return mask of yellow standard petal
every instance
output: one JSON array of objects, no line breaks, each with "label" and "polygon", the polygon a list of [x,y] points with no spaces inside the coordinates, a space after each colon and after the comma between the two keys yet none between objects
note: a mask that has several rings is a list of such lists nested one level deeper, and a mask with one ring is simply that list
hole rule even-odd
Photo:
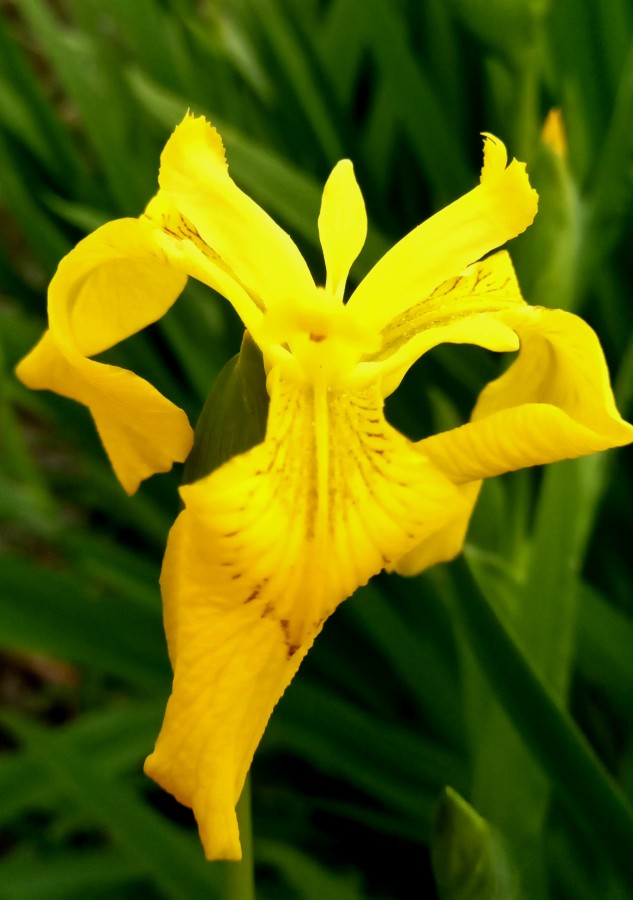
[{"label": "yellow standard petal", "polygon": [[400,241],[375,265],[350,298],[348,306],[362,312],[365,322],[377,330],[427,297],[443,282],[456,277],[487,253],[524,231],[532,222],[537,210],[537,195],[529,183],[524,164],[514,160],[506,167],[507,157],[504,145],[497,139],[486,135],[484,149],[484,165],[480,184],[472,190],[421,224]]},{"label": "yellow standard petal", "polygon": [[521,353],[505,374],[484,389],[476,405],[471,422],[461,427],[423,440],[419,445],[456,482],[471,481],[528,466],[572,458],[628,443],[633,440],[633,427],[622,420],[616,408],[604,356],[595,333],[583,320],[565,311],[526,307],[502,314],[506,324],[515,330],[521,341]]},{"label": "yellow standard petal", "polygon": [[342,160],[335,166],[324,187],[320,213],[318,221],[319,233],[326,266],[326,291],[339,300],[343,300],[346,281],[351,267],[364,245],[367,233],[367,217],[363,198],[354,175],[353,165],[350,160]]},{"label": "yellow standard petal", "polygon": [[147,759],[146,772],[195,811],[208,858],[239,858],[240,850],[234,809],[254,752],[274,706],[327,618],[338,604],[383,567],[388,567],[458,514],[464,503],[463,494],[384,420],[380,395],[375,386],[362,391],[317,389],[299,377],[275,370],[270,377],[271,406],[265,443],[232,460],[206,478],[181,490],[186,507],[172,532],[162,574],[166,629],[174,673],[173,690],[155,752]]}]

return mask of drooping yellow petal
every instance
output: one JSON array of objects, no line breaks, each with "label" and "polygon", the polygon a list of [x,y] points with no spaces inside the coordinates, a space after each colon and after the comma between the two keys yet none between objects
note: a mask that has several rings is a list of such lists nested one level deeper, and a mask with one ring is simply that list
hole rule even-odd
[{"label": "drooping yellow petal", "polygon": [[149,224],[133,219],[123,219],[104,225],[82,241],[61,262],[49,288],[49,331],[16,369],[17,375],[31,388],[52,390],[88,406],[115,471],[126,491],[133,493],[142,479],[156,472],[168,470],[174,461],[183,461],[191,447],[192,433],[185,414],[142,379],[128,371],[88,360],[86,356],[99,353],[162,316],[182,290],[187,276],[169,264],[153,239],[153,230]]},{"label": "drooping yellow petal", "polygon": [[254,752],[271,711],[324,622],[338,604],[383,567],[390,566],[456,515],[464,504],[463,494],[384,420],[381,397],[375,386],[364,391],[321,391],[276,369],[270,376],[271,405],[265,443],[230,461],[206,478],[181,490],[186,507],[172,533],[162,576],[166,629],[174,673],[173,691],[155,751],[147,760],[146,771],[183,803],[194,809],[208,858],[240,857],[234,808]]},{"label": "drooping yellow petal", "polygon": [[174,205],[196,228],[202,239],[225,264],[251,296],[259,298],[263,307],[269,309],[280,304],[287,304],[314,291],[314,282],[303,258],[293,241],[258,204],[236,186],[229,174],[220,137],[204,118],[187,115],[169,139],[161,156],[159,183]]},{"label": "drooping yellow petal", "polygon": [[91,356],[101,352],[160,318],[180,294],[186,282],[186,275],[171,265],[159,251],[150,225],[136,219],[122,219],[107,223],[85,238],[61,261],[49,287],[48,303],[49,323],[58,346],[72,355]]},{"label": "drooping yellow petal", "polygon": [[525,306],[509,255],[506,251],[500,251],[469,267],[461,275],[443,283],[431,294],[385,325],[380,334],[381,350],[364,358],[372,377],[381,379],[384,397],[394,391],[413,362],[433,347],[444,342],[474,344],[496,352],[517,350],[520,343],[514,330],[505,323],[499,313]]},{"label": "drooping yellow petal", "polygon": [[464,482],[491,476],[523,467],[576,457],[628,443],[633,440],[633,427],[622,420],[616,408],[602,351],[595,333],[583,320],[570,313],[533,307],[526,307],[500,314],[520,337],[521,349],[519,356],[505,374],[484,389],[477,403],[470,424],[423,440],[418,446],[441,466],[455,482]]},{"label": "drooping yellow petal", "polygon": [[326,266],[326,290],[342,302],[347,278],[351,267],[364,245],[367,233],[367,218],[363,197],[354,175],[353,165],[350,160],[342,160],[336,165],[325,184],[318,223],[320,239]]},{"label": "drooping yellow petal", "polygon": [[174,461],[183,461],[191,447],[192,433],[185,415],[146,382],[130,372],[86,359],[108,348],[160,318],[176,300],[190,274],[215,288],[231,301],[248,326],[257,334],[263,313],[223,265],[203,243],[192,226],[160,194],[156,196],[141,219],[122,219],[107,223],[84,239],[61,261],[49,288],[48,304],[50,333],[19,365],[16,374],[32,388],[49,389],[88,405],[116,474],[128,493],[136,490],[140,481],[156,472],[168,470]]},{"label": "drooping yellow petal", "polygon": [[428,296],[442,283],[461,274],[463,270],[486,254],[520,233],[531,224],[537,209],[537,194],[530,186],[524,164],[514,160],[506,167],[507,157],[503,143],[486,135],[485,144],[485,160],[481,184],[425,221],[400,241],[375,265],[350,298],[349,306],[361,312],[366,322],[378,330]]},{"label": "drooping yellow petal", "polygon": [[48,389],[81,403],[90,408],[99,434],[118,478],[125,490],[131,494],[137,489],[141,480],[157,472],[169,471],[174,461],[183,462],[191,447],[192,433],[185,413],[164,397],[143,379],[126,370],[79,357],[70,359],[59,350],[51,333],[47,332],[36,346],[17,368],[18,377],[31,389]]},{"label": "drooping yellow petal", "polygon": [[452,517],[442,528],[428,537],[397,561],[392,569],[400,574],[407,576],[414,576],[434,565],[454,559],[462,551],[468,527],[481,487],[482,481],[474,481],[460,484],[458,488],[464,502],[462,506],[456,506]]}]

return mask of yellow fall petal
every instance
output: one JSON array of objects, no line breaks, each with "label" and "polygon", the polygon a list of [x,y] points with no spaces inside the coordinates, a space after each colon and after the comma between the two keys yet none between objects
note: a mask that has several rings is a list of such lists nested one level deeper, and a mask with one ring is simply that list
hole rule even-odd
[{"label": "yellow fall petal", "polygon": [[471,422],[459,428],[426,439],[418,445],[457,483],[492,476],[519,468],[584,455],[633,441],[633,427],[622,420],[616,408],[601,347],[593,330],[577,316],[560,310],[526,307],[503,314],[506,323],[516,331],[521,341],[521,353],[505,374],[484,388],[476,405]]},{"label": "yellow fall petal", "polygon": [[160,318],[180,295],[189,273],[225,294],[256,334],[263,314],[223,265],[201,241],[194,228],[159,194],[152,201],[141,219],[120,219],[106,224],[85,238],[61,261],[49,287],[48,302],[50,333],[17,367],[17,375],[32,388],[51,390],[88,405],[116,474],[127,492],[136,490],[140,481],[185,459],[192,442],[192,433],[186,415],[135,374],[85,358],[107,349]]},{"label": "yellow fall petal", "polygon": [[222,142],[217,132],[204,118],[187,115],[169,139],[161,156],[159,183],[176,208],[194,225],[202,239],[231,271],[251,296],[258,298],[265,309],[294,301],[314,291],[314,281],[304,260],[293,241],[254,200],[239,189],[228,173]]},{"label": "yellow fall petal", "polygon": [[482,485],[480,480],[457,485],[463,500],[463,506],[455,506],[454,514],[446,524],[407,553],[393,565],[393,570],[404,576],[414,576],[434,565],[452,560],[462,551],[469,523]]},{"label": "yellow fall petal", "polygon": [[421,224],[401,240],[375,265],[350,298],[348,305],[362,313],[367,324],[378,330],[428,296],[442,283],[458,276],[471,264],[525,230],[532,222],[537,210],[537,195],[530,185],[523,163],[514,160],[506,167],[507,157],[503,143],[486,135],[485,142],[485,161],[480,184]]},{"label": "yellow fall petal", "polygon": [[172,533],[162,578],[165,607],[165,625],[174,672],[173,692],[155,751],[147,760],[146,771],[183,803],[193,807],[208,857],[240,857],[234,809],[253,755],[271,711],[327,617],[355,588],[429,537],[464,506],[463,495],[412,444],[388,426],[382,414],[382,400],[376,388],[353,392],[320,392],[307,383],[276,371],[271,374],[271,405],[265,443],[230,461],[206,478],[181,489],[186,507]]},{"label": "yellow fall petal", "polygon": [[253,755],[273,707],[293,676],[313,640],[307,636],[300,647],[288,647],[281,620],[253,602],[247,603],[249,595],[237,596],[232,609],[206,579],[218,569],[202,557],[196,534],[204,525],[197,514],[186,511],[180,514],[170,534],[161,580],[166,627],[174,670],[173,688],[155,750],[145,762],[145,772],[180,801],[194,810],[206,856],[210,859],[241,859],[241,853],[235,808]]},{"label": "yellow fall petal", "polygon": [[106,224],[81,241],[60,263],[49,287],[48,304],[50,330],[16,369],[17,375],[31,388],[52,390],[88,406],[116,474],[127,492],[134,492],[142,479],[160,471],[167,471],[175,461],[183,461],[192,445],[192,432],[185,414],[141,378],[122,369],[89,360],[87,356],[99,353],[159,318],[173,303],[184,287],[187,275],[171,264],[156,237],[156,229],[145,220],[123,219]]},{"label": "yellow fall petal", "polygon": [[51,334],[47,332],[36,346],[17,367],[17,376],[31,389],[48,389],[90,407],[99,434],[119,481],[128,493],[134,493],[141,480],[157,472],[169,471],[174,461],[183,462],[191,449],[192,433],[185,413],[164,397],[147,382],[127,370],[78,357],[71,360],[59,350]]},{"label": "yellow fall petal", "polygon": [[333,296],[342,302],[346,282],[351,266],[362,249],[367,235],[367,217],[363,197],[354,175],[353,165],[350,160],[342,160],[336,165],[325,184],[318,223],[320,239],[323,250],[327,273],[326,290]]},{"label": "yellow fall petal", "polygon": [[157,320],[169,309],[181,292],[186,282],[186,274],[176,268],[161,254],[154,238],[154,229],[147,223],[134,219],[121,219],[107,223],[85,238],[61,261],[49,287],[48,301],[49,325],[60,349],[72,355],[89,356],[98,354]]}]

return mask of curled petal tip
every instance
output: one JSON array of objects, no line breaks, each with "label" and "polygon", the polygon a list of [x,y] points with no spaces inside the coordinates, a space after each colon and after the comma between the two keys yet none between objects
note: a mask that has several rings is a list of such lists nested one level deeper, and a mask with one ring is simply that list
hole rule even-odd
[{"label": "curled petal tip", "polygon": [[487,179],[501,174],[507,166],[507,151],[503,142],[495,136],[487,132],[481,132],[484,139],[483,146],[483,164],[481,172],[481,181],[482,183]]}]

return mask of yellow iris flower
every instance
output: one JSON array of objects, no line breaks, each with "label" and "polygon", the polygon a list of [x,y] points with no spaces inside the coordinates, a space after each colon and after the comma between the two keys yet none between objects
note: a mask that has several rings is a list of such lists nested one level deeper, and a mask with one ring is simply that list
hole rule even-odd
[{"label": "yellow iris flower", "polygon": [[[117,476],[130,493],[142,479],[187,458],[193,436],[185,414],[135,374],[90,358],[160,318],[177,298],[190,274],[228,298],[264,355],[270,404],[265,441],[181,490],[184,507],[170,534],[161,578],[166,632],[175,679],[157,746],[146,762],[146,772],[195,812],[208,858],[241,857],[235,807],[255,750],[273,708],[327,618],[341,601],[383,568],[411,574],[458,554],[482,479],[518,468],[586,454],[632,441],[633,430],[617,413],[602,352],[593,330],[571,313],[528,306],[523,300],[507,251],[481,258],[524,230],[536,215],[537,198],[521,162],[509,162],[502,142],[486,135],[480,184],[405,236],[373,268],[344,305],[346,276],[365,241],[367,225],[364,203],[349,160],[337,163],[325,186],[318,223],[327,272],[325,287],[317,287],[294,242],[230,178],[220,135],[203,119],[188,114],[171,136],[162,154],[158,193],[140,218],[111,221],[87,237],[62,261],[49,289],[49,330],[17,369],[27,386],[50,389],[88,405]],[[469,423],[413,444],[386,422],[382,405],[416,359],[441,342],[474,344],[496,351],[521,351],[507,371],[482,391]]]}]

